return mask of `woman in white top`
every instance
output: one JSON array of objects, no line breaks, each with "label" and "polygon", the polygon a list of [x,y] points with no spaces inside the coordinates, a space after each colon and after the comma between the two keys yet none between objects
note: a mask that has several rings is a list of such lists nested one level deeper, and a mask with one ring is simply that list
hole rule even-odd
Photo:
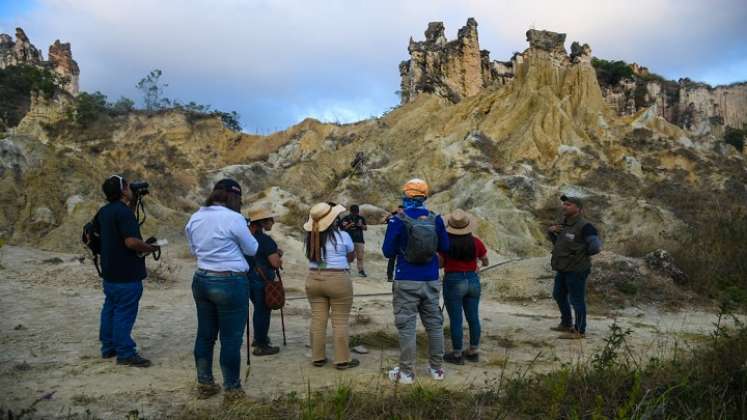
[{"label": "woman in white top", "polygon": [[214,345],[217,337],[221,340],[220,361],[226,400],[240,398],[243,394],[240,378],[241,360],[241,348],[248,311],[248,281],[246,273],[250,268],[244,255],[255,256],[259,244],[250,233],[245,218],[240,214],[241,200],[241,188],[235,180],[223,179],[216,184],[205,205],[192,215],[185,228],[185,232],[192,254],[197,257],[197,270],[193,276],[192,291],[196,305],[198,325],[194,351],[197,374],[199,397],[206,398],[219,392],[220,388],[214,381],[212,370]]},{"label": "woman in white top", "polygon": [[320,367],[327,363],[325,347],[327,321],[331,315],[334,340],[334,364],[337,369],[346,369],[358,366],[360,361],[351,358],[349,347],[348,323],[353,301],[353,288],[349,273],[349,264],[354,258],[354,245],[348,233],[338,230],[336,221],[339,215],[346,210],[343,206],[326,203],[318,203],[311,208],[309,218],[304,227],[306,233],[306,254],[309,261],[309,273],[306,283],[306,291],[312,314],[310,325],[312,354],[312,362],[314,366]]}]

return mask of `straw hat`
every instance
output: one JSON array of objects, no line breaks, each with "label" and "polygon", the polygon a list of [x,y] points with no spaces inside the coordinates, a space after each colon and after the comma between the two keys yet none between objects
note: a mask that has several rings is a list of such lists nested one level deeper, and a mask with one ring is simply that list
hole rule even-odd
[{"label": "straw hat", "polygon": [[248,212],[247,216],[250,220],[250,221],[254,222],[266,219],[270,219],[275,217],[272,212],[267,209],[263,208],[256,208],[258,209],[253,209]]},{"label": "straw hat", "polygon": [[465,235],[473,232],[476,224],[470,215],[460,209],[458,209],[447,216],[447,224],[446,228],[447,232],[456,235]]},{"label": "straw hat", "polygon": [[427,197],[429,192],[429,188],[427,183],[421,179],[415,178],[406,182],[403,186],[403,192],[405,196],[410,198],[419,197]]},{"label": "straw hat", "polygon": [[314,224],[316,223],[318,231],[321,232],[327,230],[337,218],[340,214],[346,211],[346,208],[341,205],[330,206],[328,203],[317,203],[310,210],[309,218],[303,227],[305,231],[310,232],[314,231]]}]

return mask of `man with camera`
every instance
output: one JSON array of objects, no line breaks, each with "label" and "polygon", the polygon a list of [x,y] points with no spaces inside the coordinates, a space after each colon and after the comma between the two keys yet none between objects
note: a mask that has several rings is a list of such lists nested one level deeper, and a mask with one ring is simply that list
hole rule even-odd
[{"label": "man with camera", "polygon": [[102,188],[108,203],[99,210],[95,218],[100,230],[101,246],[101,268],[105,301],[102,308],[100,329],[101,353],[103,358],[117,357],[117,364],[136,367],[148,367],[152,363],[138,354],[131,334],[137,315],[139,302],[143,291],[142,281],[147,275],[143,255],[158,251],[159,247],[149,244],[142,240],[138,222],[134,210],[141,195],[147,193],[147,184],[141,183],[140,188],[132,188],[122,176],[112,175],[103,182]]}]

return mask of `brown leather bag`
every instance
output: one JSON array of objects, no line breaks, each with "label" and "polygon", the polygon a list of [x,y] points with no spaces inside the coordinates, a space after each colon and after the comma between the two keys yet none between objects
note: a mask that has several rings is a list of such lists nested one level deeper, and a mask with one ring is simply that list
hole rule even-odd
[{"label": "brown leather bag", "polygon": [[272,310],[282,309],[285,303],[285,294],[283,285],[279,270],[275,270],[276,274],[276,279],[273,281],[267,279],[263,270],[256,266],[255,269],[263,281],[264,282],[265,302],[266,306]]}]

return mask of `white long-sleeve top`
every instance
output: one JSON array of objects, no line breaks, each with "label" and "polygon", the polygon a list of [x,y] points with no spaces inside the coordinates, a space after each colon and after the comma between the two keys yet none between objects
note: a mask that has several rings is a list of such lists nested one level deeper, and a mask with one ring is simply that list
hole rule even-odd
[{"label": "white long-sleeve top", "polygon": [[245,219],[242,215],[223,206],[214,205],[207,207],[202,207],[191,216],[185,228],[185,232],[191,253],[197,257],[197,264],[199,269],[214,271],[221,271],[246,272],[251,269],[244,255],[254,256],[257,252],[258,244],[255,238],[251,235]]}]

